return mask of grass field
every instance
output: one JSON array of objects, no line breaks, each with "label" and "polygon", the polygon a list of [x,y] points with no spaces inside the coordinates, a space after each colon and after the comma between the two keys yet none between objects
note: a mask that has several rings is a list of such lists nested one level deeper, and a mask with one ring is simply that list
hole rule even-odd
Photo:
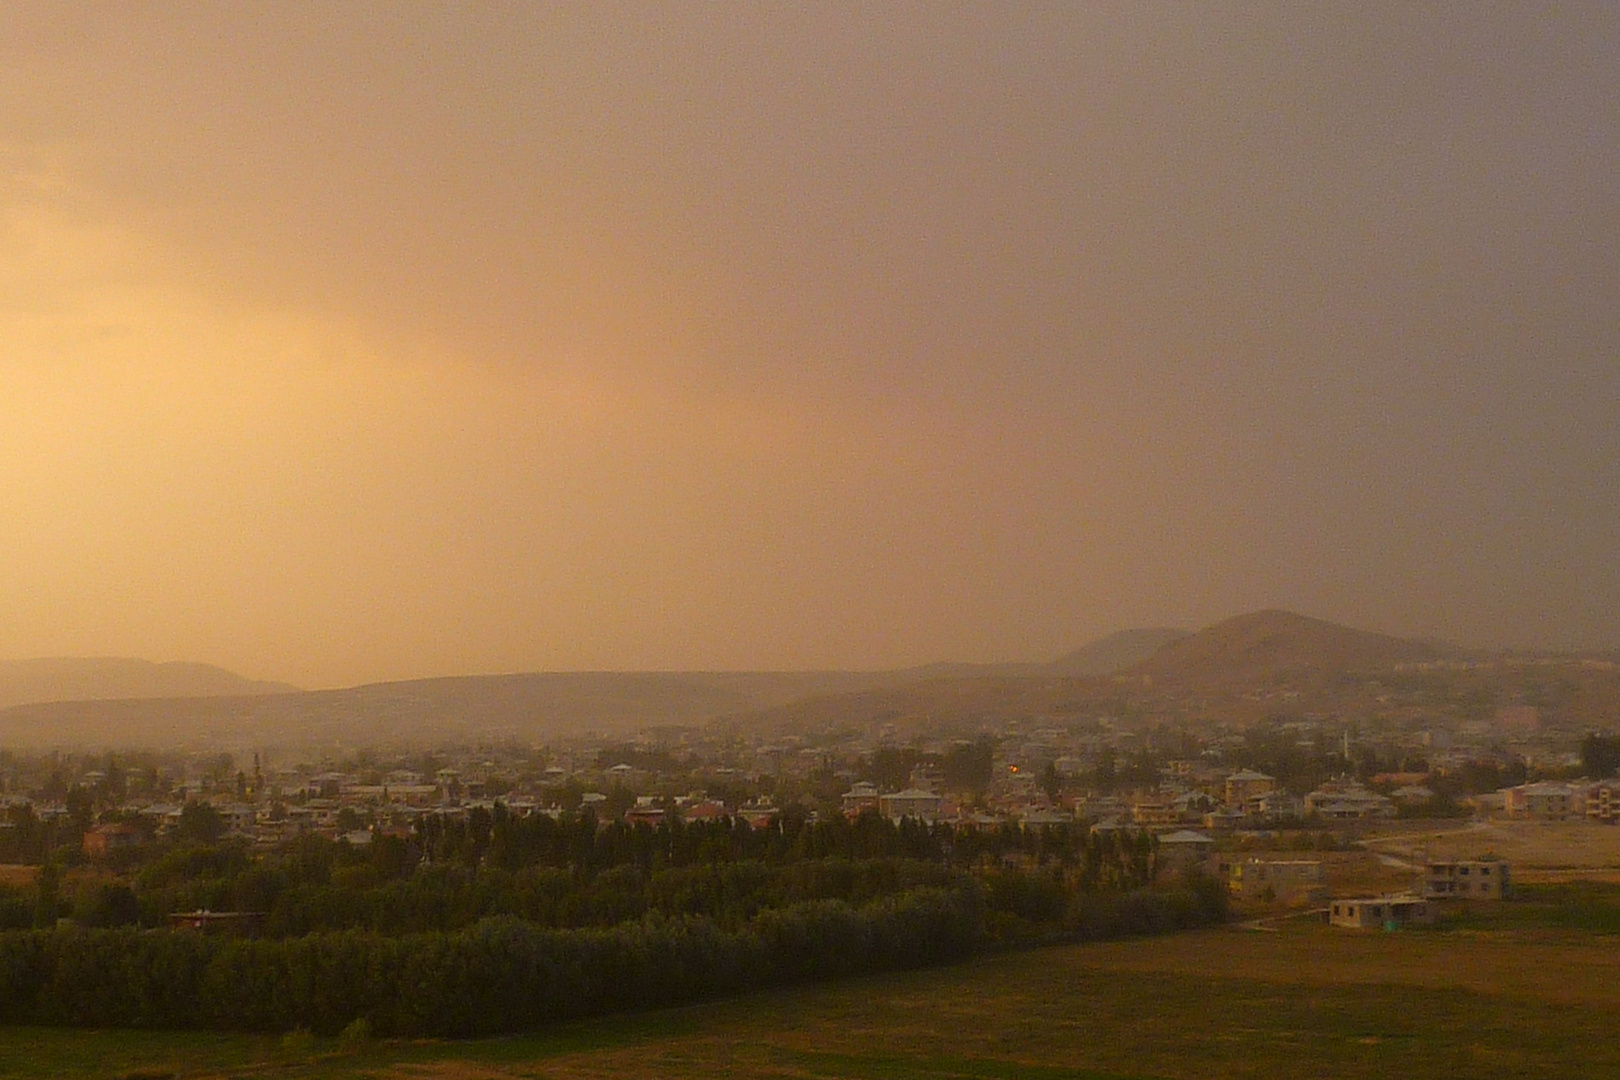
[{"label": "grass field", "polygon": [[[1119,1080],[1123,1078],[1318,1077],[1620,1076],[1620,1045],[1610,1038],[1620,985],[1612,976],[1620,945],[1604,932],[1611,918],[1547,920],[1534,911],[1561,910],[1566,898],[1546,895],[1529,907],[1475,910],[1446,929],[1393,934],[1339,931],[1302,919],[1272,933],[1221,929],[1157,939],[1047,949],[995,957],[955,967],[869,978],[570,1026],[540,1035],[460,1043],[383,1041],[348,1049],[326,1039],[0,1028],[0,1075],[20,1077],[370,1077],[379,1080],[533,1077],[798,1077],[909,1080],[931,1077]],[[1620,908],[1620,895],[1611,890],[1588,894],[1588,907],[1601,913]]]}]

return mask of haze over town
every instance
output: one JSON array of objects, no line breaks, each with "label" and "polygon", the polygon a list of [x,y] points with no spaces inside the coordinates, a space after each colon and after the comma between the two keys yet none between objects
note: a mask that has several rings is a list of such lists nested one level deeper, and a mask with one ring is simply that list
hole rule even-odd
[{"label": "haze over town", "polygon": [[1620,15],[1613,5],[1088,5],[541,8],[388,4],[8,7],[0,15],[0,638],[0,657],[121,656],[204,662],[305,687],[511,670],[880,669],[939,661],[1045,661],[1123,627],[1204,625],[1273,606],[1384,632],[1482,647],[1611,648],[1620,642],[1620,189]]}]

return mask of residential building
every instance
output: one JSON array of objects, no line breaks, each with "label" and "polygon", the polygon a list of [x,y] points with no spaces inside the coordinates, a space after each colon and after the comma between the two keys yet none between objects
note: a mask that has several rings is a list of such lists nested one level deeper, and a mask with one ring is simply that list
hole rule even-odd
[{"label": "residential building", "polygon": [[764,800],[756,800],[745,804],[737,810],[736,819],[745,823],[757,830],[769,828],[780,816],[780,809]]},{"label": "residential building", "polygon": [[1140,798],[1132,803],[1130,814],[1133,824],[1145,827],[1165,827],[1175,824],[1179,817],[1171,800],[1161,797]]},{"label": "residential building", "polygon": [[1279,901],[1285,903],[1302,903],[1325,898],[1325,877],[1322,864],[1319,860],[1269,860],[1252,858],[1230,865],[1228,872],[1228,887],[1232,895],[1247,900]]},{"label": "residential building", "polygon": [[1277,789],[1278,784],[1274,777],[1252,770],[1242,770],[1225,778],[1224,790],[1226,806],[1239,810],[1250,799],[1256,796],[1267,794]]},{"label": "residential building", "polygon": [[880,792],[876,785],[867,781],[861,781],[852,785],[851,789],[845,792],[841,797],[843,810],[846,815],[853,818],[868,810],[880,810]]},{"label": "residential building", "polygon": [[1332,900],[1329,909],[1329,921],[1331,925],[1350,928],[1377,928],[1392,929],[1413,925],[1431,925],[1435,919],[1432,904],[1422,898],[1409,895],[1387,897],[1340,899]]},{"label": "residential building", "polygon": [[1174,869],[1203,864],[1205,860],[1216,848],[1216,842],[1207,835],[1191,830],[1179,830],[1162,835],[1158,839],[1158,858],[1161,869]]},{"label": "residential building", "polygon": [[1425,865],[1422,888],[1423,897],[1430,899],[1479,899],[1502,900],[1510,893],[1509,863],[1498,859],[1476,859],[1472,860],[1428,860]]},{"label": "residential building", "polygon": [[1585,815],[1591,821],[1606,824],[1614,824],[1620,821],[1620,780],[1603,780],[1593,784],[1587,788],[1584,799]]},{"label": "residential building", "polygon": [[1242,804],[1241,809],[1244,814],[1255,819],[1271,821],[1287,818],[1296,818],[1304,814],[1304,803],[1298,796],[1280,789],[1252,796]]},{"label": "residential building", "polygon": [[1332,820],[1347,820],[1395,816],[1396,808],[1392,800],[1369,790],[1354,780],[1342,780],[1328,783],[1304,796],[1305,813]]},{"label": "residential building", "polygon": [[933,792],[920,788],[909,788],[900,792],[881,795],[878,800],[881,815],[895,821],[910,817],[929,823],[934,822],[938,818],[942,797]]},{"label": "residential building", "polygon": [[1578,794],[1575,789],[1566,784],[1551,782],[1537,782],[1504,789],[1504,809],[1509,816],[1549,820],[1564,820],[1581,812],[1582,808]]}]

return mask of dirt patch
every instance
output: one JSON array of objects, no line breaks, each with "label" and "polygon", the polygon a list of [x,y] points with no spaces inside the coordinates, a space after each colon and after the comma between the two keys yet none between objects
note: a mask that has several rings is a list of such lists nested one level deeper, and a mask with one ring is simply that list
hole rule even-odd
[{"label": "dirt patch", "polygon": [[1522,880],[1532,880],[1524,875],[1552,871],[1620,871],[1620,827],[1593,824],[1583,821],[1555,822],[1525,821],[1488,821],[1472,823],[1454,830],[1369,838],[1365,843],[1372,850],[1404,858],[1422,855],[1431,858],[1474,858],[1490,854],[1508,860]]},{"label": "dirt patch", "polygon": [[0,887],[25,887],[32,886],[37,876],[39,867],[30,865],[10,864],[0,864]]}]

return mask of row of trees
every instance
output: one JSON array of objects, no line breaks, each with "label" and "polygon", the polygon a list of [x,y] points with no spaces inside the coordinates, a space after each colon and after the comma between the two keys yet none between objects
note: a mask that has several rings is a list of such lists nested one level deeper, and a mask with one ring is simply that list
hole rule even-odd
[{"label": "row of trees", "polygon": [[[620,1010],[673,1004],[775,984],[944,962],[967,957],[986,943],[997,922],[1024,918],[1009,908],[1022,904],[1034,913],[1045,902],[1023,881],[1024,899],[992,906],[1010,878],[992,877],[987,886],[964,876],[946,887],[924,886],[856,905],[842,900],[814,900],[764,910],[732,929],[705,917],[655,915],[598,929],[551,929],[513,918],[486,919],[459,931],[392,936],[359,931],[315,933],[284,939],[232,939],[181,933],[70,928],[0,933],[0,1022],[62,1025],[335,1032],[362,1018],[379,1034],[469,1036],[531,1029],[556,1021]],[[1224,913],[1224,892],[1212,881],[1174,889],[1070,896],[1048,928],[1081,939],[1163,931],[1203,924]]]},{"label": "row of trees", "polygon": [[571,867],[592,871],[628,865],[649,869],[746,860],[776,863],[825,858],[911,858],[966,867],[1016,857],[1088,867],[1095,881],[1125,888],[1150,879],[1154,849],[1151,836],[1094,832],[1078,823],[1027,829],[1010,821],[991,828],[924,823],[912,817],[894,822],[870,812],[851,820],[839,815],[817,820],[787,813],[764,829],[731,819],[686,823],[675,819],[655,827],[614,822],[603,826],[589,813],[516,817],[498,803],[493,810],[477,808],[458,818],[431,816],[419,823],[414,840],[427,862],[515,870],[536,866]]},{"label": "row of trees", "polygon": [[1151,836],[1090,831],[1078,826],[957,828],[908,820],[897,824],[873,815],[815,823],[791,818],[763,830],[728,821],[632,827],[619,823],[599,828],[589,816],[515,818],[499,808],[473,812],[464,819],[428,819],[413,839],[380,835],[364,848],[308,835],[273,854],[257,856],[238,843],[182,846],[163,851],[123,881],[82,881],[65,889],[57,866],[46,863],[33,890],[0,890],[0,929],[51,925],[65,916],[85,926],[164,925],[171,913],[202,909],[262,913],[270,937],[350,928],[396,934],[460,929],[488,917],[512,916],[549,927],[601,927],[654,914],[700,914],[730,928],[766,909],[828,898],[855,903],[925,885],[938,886],[1005,867],[1054,870],[1068,892],[1129,891],[1154,880],[1156,849]]},{"label": "row of trees", "polygon": [[938,864],[902,859],[848,861],[836,859],[774,865],[757,861],[689,866],[651,872],[627,865],[590,874],[568,869],[537,867],[514,872],[496,869],[473,872],[458,866],[425,867],[412,876],[364,888],[340,884],[287,884],[265,901],[274,872],[252,871],[234,878],[202,879],[138,897],[148,925],[162,920],[149,917],[153,910],[239,910],[267,912],[263,936],[282,937],[357,928],[389,936],[463,929],[486,918],[506,916],[549,928],[607,927],[652,916],[699,915],[727,929],[736,929],[764,911],[813,900],[836,900],[858,904],[926,886],[958,885],[967,875]]}]

